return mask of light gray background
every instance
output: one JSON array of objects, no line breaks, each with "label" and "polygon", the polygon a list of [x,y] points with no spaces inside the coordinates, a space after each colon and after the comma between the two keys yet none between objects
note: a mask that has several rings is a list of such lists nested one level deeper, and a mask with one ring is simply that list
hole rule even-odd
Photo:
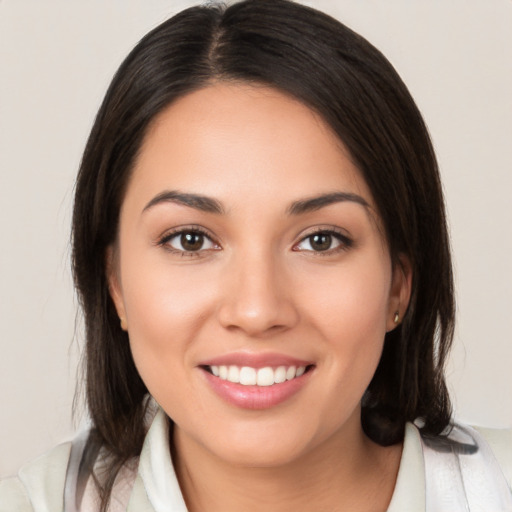
[{"label": "light gray background", "polygon": [[[69,268],[69,228],[74,178],[87,135],[110,78],[124,56],[145,32],[193,1],[98,0],[4,0],[0,2],[0,457],[0,476],[11,474],[24,462],[70,437],[80,420],[71,420],[71,405],[75,385],[80,323],[75,337],[76,302],[72,289]],[[512,328],[512,0],[320,0],[306,2],[329,12],[366,37],[388,56],[408,85],[428,123],[438,154],[446,191],[457,275],[459,320],[453,356],[447,372],[458,419],[490,426],[512,426],[511,392]]]}]

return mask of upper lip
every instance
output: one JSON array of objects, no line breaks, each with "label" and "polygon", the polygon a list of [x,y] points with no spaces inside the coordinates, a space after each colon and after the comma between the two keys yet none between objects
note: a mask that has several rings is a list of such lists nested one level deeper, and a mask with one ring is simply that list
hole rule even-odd
[{"label": "upper lip", "polygon": [[232,366],[259,368],[267,367],[292,366],[300,367],[313,365],[312,361],[301,359],[287,355],[276,353],[257,353],[237,352],[218,356],[200,362],[198,366]]}]

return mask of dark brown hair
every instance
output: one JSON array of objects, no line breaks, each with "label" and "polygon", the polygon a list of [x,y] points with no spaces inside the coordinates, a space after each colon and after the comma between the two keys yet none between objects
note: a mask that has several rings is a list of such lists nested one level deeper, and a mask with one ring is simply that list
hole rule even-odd
[{"label": "dark brown hair", "polygon": [[140,453],[145,433],[143,421],[147,390],[135,368],[126,333],[122,330],[108,288],[105,265],[107,247],[115,242],[124,190],[147,129],[156,115],[179,97],[217,81],[236,81],[268,85],[289,94],[319,113],[346,146],[370,188],[384,226],[392,259],[397,263],[400,253],[408,256],[412,265],[413,278],[411,302],[400,326],[386,335],[382,358],[363,400],[362,423],[367,436],[385,446],[402,440],[406,422],[422,417],[426,434],[438,435],[448,424],[451,412],[443,369],[453,335],[454,307],[451,261],[442,192],[436,160],[425,124],[410,94],[391,64],[366,40],[326,14],[285,0],[246,0],[228,7],[213,5],[190,8],[168,20],[146,35],[123,62],[108,90],[89,137],[77,179],[73,221],[73,265],[75,281],[85,319],[86,337],[86,398],[93,425],[89,445],[101,446],[108,457],[107,476],[99,483],[105,511],[116,474],[124,462]]}]

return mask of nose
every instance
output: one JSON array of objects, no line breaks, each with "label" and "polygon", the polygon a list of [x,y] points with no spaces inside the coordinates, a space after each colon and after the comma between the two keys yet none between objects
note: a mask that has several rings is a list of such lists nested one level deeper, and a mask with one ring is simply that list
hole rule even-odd
[{"label": "nose", "polygon": [[270,254],[263,255],[255,252],[249,255],[238,255],[235,262],[231,262],[223,293],[223,298],[218,310],[218,318],[222,326],[230,330],[239,330],[252,337],[264,337],[270,334],[287,330],[296,325],[299,319],[298,311],[294,302],[292,288],[284,270],[275,257]]}]

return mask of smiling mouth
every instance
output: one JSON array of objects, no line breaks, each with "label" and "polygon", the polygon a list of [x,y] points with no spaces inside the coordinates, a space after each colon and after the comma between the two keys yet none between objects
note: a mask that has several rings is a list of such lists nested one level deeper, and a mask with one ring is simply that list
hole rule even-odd
[{"label": "smiling mouth", "polygon": [[221,380],[245,386],[252,386],[267,387],[293,380],[300,377],[312,369],[315,365],[299,366],[279,366],[275,368],[269,366],[260,368],[255,368],[247,366],[225,365],[207,365],[202,367],[203,369]]}]

